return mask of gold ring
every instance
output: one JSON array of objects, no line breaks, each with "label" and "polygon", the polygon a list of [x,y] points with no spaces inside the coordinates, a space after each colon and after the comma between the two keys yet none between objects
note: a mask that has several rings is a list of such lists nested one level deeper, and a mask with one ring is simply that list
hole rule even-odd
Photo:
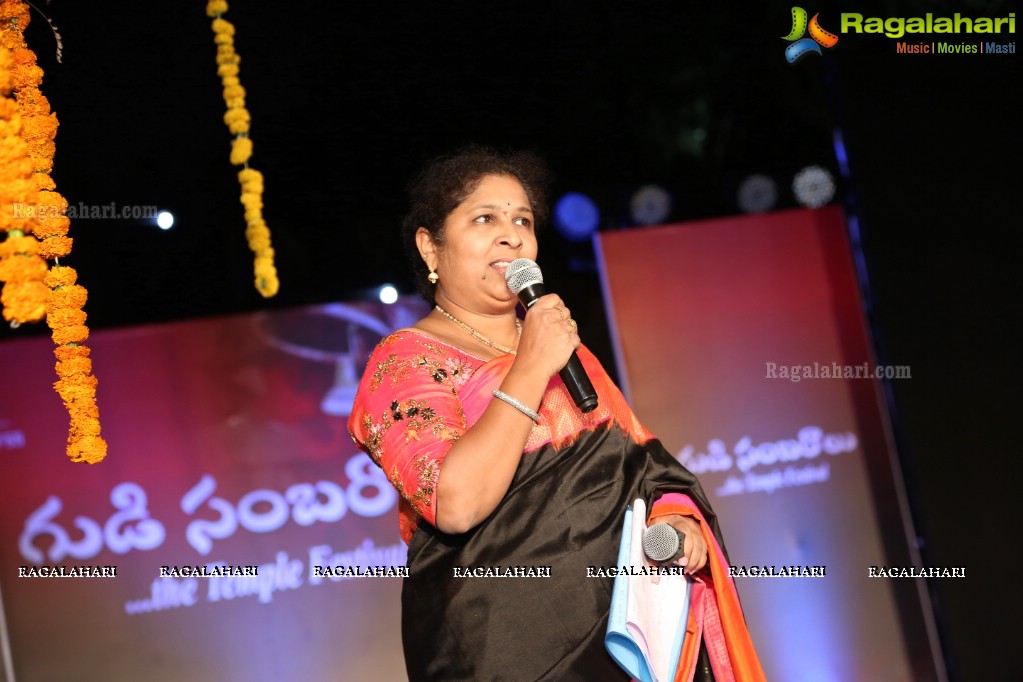
[{"label": "gold ring", "polygon": [[572,327],[573,331],[577,331],[578,330],[578,326],[575,320],[570,318],[569,317],[568,321]]},{"label": "gold ring", "polygon": [[555,306],[555,309],[559,312],[560,318],[560,319],[565,321],[566,317],[564,310],[559,306]]}]

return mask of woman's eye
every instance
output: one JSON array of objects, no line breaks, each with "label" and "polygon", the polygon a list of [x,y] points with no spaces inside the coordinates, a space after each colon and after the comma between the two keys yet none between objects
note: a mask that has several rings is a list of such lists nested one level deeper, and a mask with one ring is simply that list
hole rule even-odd
[{"label": "woman's eye", "polygon": [[492,215],[488,214],[484,214],[475,218],[473,222],[480,223],[484,223],[491,222],[493,219]]},{"label": "woman's eye", "polygon": [[522,217],[515,220],[515,223],[523,227],[531,227],[531,222],[529,218],[525,217]]}]

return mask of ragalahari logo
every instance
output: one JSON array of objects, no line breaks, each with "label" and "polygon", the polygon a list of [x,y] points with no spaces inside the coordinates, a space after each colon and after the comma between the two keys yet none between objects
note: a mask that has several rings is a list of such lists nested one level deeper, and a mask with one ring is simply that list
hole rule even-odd
[{"label": "ragalahari logo", "polygon": [[[792,42],[785,50],[785,55],[790,65],[812,52],[822,54],[821,47],[830,48],[835,46],[838,42],[838,36],[827,31],[821,27],[818,21],[819,14],[815,14],[808,23],[807,18],[807,13],[802,7],[792,7],[792,28],[789,34],[782,39]],[[808,30],[810,37],[803,37]]]}]

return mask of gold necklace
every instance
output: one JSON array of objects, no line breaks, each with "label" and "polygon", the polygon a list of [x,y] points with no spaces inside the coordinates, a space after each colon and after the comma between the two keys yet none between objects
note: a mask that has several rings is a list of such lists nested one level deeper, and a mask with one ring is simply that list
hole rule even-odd
[{"label": "gold necklace", "polygon": [[[467,324],[452,315],[439,305],[435,305],[436,310],[449,319],[474,338],[485,345],[506,354],[516,355],[516,351],[512,349],[497,343],[484,336]],[[517,332],[521,337],[521,322],[517,317],[515,323]]]}]

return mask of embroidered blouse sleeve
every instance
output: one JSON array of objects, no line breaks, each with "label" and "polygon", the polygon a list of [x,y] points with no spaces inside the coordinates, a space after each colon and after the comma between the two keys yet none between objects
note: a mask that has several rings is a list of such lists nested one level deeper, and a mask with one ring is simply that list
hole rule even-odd
[{"label": "embroidered blouse sleeve", "polygon": [[448,348],[415,334],[395,333],[381,341],[371,356],[359,387],[348,425],[352,438],[383,470],[393,486],[422,519],[435,526],[436,504],[436,486],[441,464],[450,447],[468,428],[457,391],[471,375],[473,368],[466,358],[457,356]]}]

